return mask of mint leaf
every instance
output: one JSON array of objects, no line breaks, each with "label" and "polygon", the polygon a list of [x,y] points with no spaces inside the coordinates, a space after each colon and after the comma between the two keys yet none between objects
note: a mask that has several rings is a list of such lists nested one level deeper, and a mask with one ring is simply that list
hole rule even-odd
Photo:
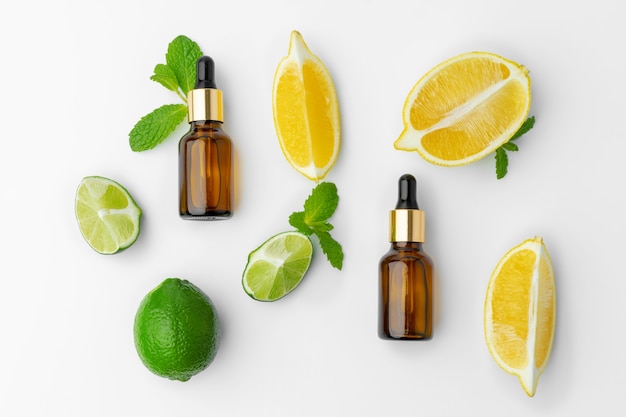
[{"label": "mint leaf", "polygon": [[168,104],[158,108],[140,119],[130,132],[129,137],[129,141],[131,149],[136,152],[148,150],[153,148],[160,143],[175,130],[175,129],[185,118],[187,114],[187,106],[183,104]]},{"label": "mint leaf", "polygon": [[304,217],[304,211],[295,212],[290,215],[289,220],[290,225],[300,232],[308,236],[312,235],[313,231],[306,223]]},{"label": "mint leaf", "polygon": [[179,85],[185,96],[187,96],[188,92],[194,88],[196,80],[196,69],[197,61],[203,54],[199,47],[194,41],[183,35],[179,35],[169,44],[166,56],[167,65],[172,69],[176,76]]},{"label": "mint leaf", "polygon": [[326,255],[332,266],[338,269],[342,269],[343,257],[343,252],[340,244],[333,239],[329,232],[335,227],[327,221],[334,213],[338,205],[339,198],[335,184],[327,182],[319,183],[314,189],[304,203],[304,211],[300,211],[292,213],[289,218],[289,223],[300,232],[308,236],[315,234],[319,241],[321,249]]},{"label": "mint leaf", "polygon": [[324,254],[326,254],[327,258],[333,267],[341,271],[344,256],[343,251],[341,246],[338,242],[334,240],[328,232],[316,232],[321,248]]},{"label": "mint leaf", "polygon": [[318,222],[312,227],[307,224],[305,220],[304,212],[301,211],[292,213],[289,218],[289,223],[301,233],[305,234],[307,236],[316,235],[320,244],[322,250],[333,267],[341,270],[343,259],[343,253],[341,245],[333,239],[329,232],[333,227],[331,224]]},{"label": "mint leaf", "polygon": [[332,216],[338,205],[338,196],[335,184],[328,182],[322,182],[313,189],[311,194],[304,203],[304,217],[306,222],[310,227],[318,223],[323,223]]},{"label": "mint leaf", "polygon": [[334,229],[333,225],[327,222],[317,222],[311,225],[310,226],[314,233],[322,232],[329,232]]},{"label": "mint leaf", "polygon": [[496,162],[496,171],[497,179],[501,179],[507,174],[508,168],[508,157],[505,150],[501,147],[496,150],[495,156]]},{"label": "mint leaf", "polygon": [[[169,90],[174,92],[186,103],[186,94],[195,86],[196,76],[196,62],[203,55],[197,44],[185,36],[181,35],[170,42],[166,56],[166,64],[157,64],[154,69],[154,73],[149,79],[159,83]],[[129,141],[131,149],[137,152],[151,149],[163,141],[184,120],[187,113],[187,104],[182,104],[163,105],[142,118],[133,128],[129,134]]]},{"label": "mint leaf", "polygon": [[518,146],[514,143],[511,142],[507,142],[501,146],[501,148],[507,151],[511,151],[514,152],[519,150]]},{"label": "mint leaf", "polygon": [[515,140],[517,139],[526,133],[534,127],[535,120],[535,116],[532,116],[526,120],[518,130],[512,137],[510,140]]},{"label": "mint leaf", "polygon": [[517,152],[519,149],[518,145],[512,142],[526,133],[533,128],[535,121],[535,117],[532,116],[527,119],[509,141],[497,148],[495,153],[496,165],[496,171],[497,179],[503,178],[508,173],[508,156],[506,151]]},{"label": "mint leaf", "polygon": [[149,78],[152,80],[159,83],[169,90],[171,91],[178,92],[178,81],[174,72],[168,65],[164,64],[157,64],[154,70],[154,74]]}]

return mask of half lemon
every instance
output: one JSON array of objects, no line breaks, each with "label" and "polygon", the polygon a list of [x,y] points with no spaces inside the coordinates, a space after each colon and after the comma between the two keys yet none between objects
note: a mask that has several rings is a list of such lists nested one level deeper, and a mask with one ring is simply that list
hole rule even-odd
[{"label": "half lemon", "polygon": [[515,134],[528,117],[531,101],[530,78],[525,67],[498,55],[486,52],[471,52],[456,56],[434,67],[417,82],[406,98],[403,110],[404,129],[394,144],[396,150],[417,151],[426,161],[443,166],[460,166],[476,161],[495,151]]}]

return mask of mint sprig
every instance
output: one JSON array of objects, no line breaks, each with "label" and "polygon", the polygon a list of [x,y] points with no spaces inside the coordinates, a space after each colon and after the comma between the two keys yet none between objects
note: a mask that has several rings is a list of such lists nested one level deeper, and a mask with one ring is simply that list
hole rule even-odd
[{"label": "mint sprig", "polygon": [[130,146],[133,151],[138,152],[148,150],[153,148],[160,143],[172,133],[178,125],[182,123],[188,112],[186,104],[168,104],[160,107],[143,117],[134,127],[130,133]]},{"label": "mint sprig", "polygon": [[159,83],[169,90],[175,92],[186,102],[186,97],[180,95],[178,80],[172,68],[165,64],[157,64],[154,70],[154,74],[149,78],[152,80]]},{"label": "mint sprig", "polygon": [[188,92],[194,88],[196,80],[196,70],[197,60],[203,55],[198,45],[187,37],[180,35],[173,40],[168,46],[168,50],[166,54],[166,65],[171,68],[176,76],[180,88],[186,98]]},{"label": "mint sprig", "polygon": [[508,161],[509,163],[507,152],[515,152],[519,150],[518,144],[512,142],[526,133],[533,128],[535,121],[535,117],[533,116],[527,119],[513,136],[508,141],[495,150],[496,170],[497,179],[502,179],[508,173]]},{"label": "mint sprig", "polygon": [[304,203],[304,210],[292,213],[289,218],[289,224],[307,236],[315,235],[319,242],[321,248],[331,265],[335,268],[341,270],[344,256],[341,245],[333,239],[330,232],[334,228],[328,221],[335,211],[338,205],[339,198],[335,184],[328,182],[322,182],[313,189],[311,194]]},{"label": "mint sprig", "polygon": [[175,92],[184,104],[170,104],[161,106],[140,119],[129,133],[129,143],[132,150],[136,152],[148,150],[153,148],[162,142],[183,122],[187,113],[187,94],[194,87],[196,78],[196,67],[197,61],[203,54],[199,47],[194,41],[183,35],[178,35],[169,45],[165,56],[167,64],[157,64],[154,69],[154,74],[149,78],[160,84],[170,91]]}]

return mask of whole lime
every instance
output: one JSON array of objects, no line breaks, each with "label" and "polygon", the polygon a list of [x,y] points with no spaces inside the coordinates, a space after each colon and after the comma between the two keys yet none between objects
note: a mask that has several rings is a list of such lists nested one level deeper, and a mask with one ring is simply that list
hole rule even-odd
[{"label": "whole lime", "polygon": [[219,321],[216,310],[210,298],[189,281],[176,278],[168,278],[144,297],[137,311],[134,324],[134,340],[136,349],[141,360],[148,369],[157,375],[174,380],[186,381],[209,366],[218,351],[220,335]]}]

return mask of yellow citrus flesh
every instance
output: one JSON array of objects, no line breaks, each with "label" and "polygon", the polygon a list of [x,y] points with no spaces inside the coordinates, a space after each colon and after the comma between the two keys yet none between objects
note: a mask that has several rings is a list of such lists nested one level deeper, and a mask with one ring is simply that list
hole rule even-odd
[{"label": "yellow citrus flesh", "polygon": [[273,109],[274,121],[281,149],[289,163],[299,172],[308,178],[317,181],[323,179],[334,164],[338,155],[340,140],[340,121],[337,97],[334,85],[329,73],[320,59],[311,52],[298,32],[293,30],[287,56],[280,61],[274,77],[273,94]]},{"label": "yellow citrus flesh", "polygon": [[471,52],[454,57],[440,64],[431,70],[418,81],[406,98],[403,113],[404,129],[394,145],[399,150],[416,151],[430,163],[447,166],[457,166],[473,162],[491,153],[509,140],[527,118],[531,103],[530,83],[527,68],[494,54],[483,52]]},{"label": "yellow citrus flesh", "polygon": [[531,397],[535,394],[537,383],[548,362],[553,340],[555,325],[556,302],[554,276],[551,261],[542,239],[536,237],[527,240],[510,250],[499,262],[492,274],[488,288],[485,303],[485,338],[491,355],[501,368],[518,377],[526,393]]}]

